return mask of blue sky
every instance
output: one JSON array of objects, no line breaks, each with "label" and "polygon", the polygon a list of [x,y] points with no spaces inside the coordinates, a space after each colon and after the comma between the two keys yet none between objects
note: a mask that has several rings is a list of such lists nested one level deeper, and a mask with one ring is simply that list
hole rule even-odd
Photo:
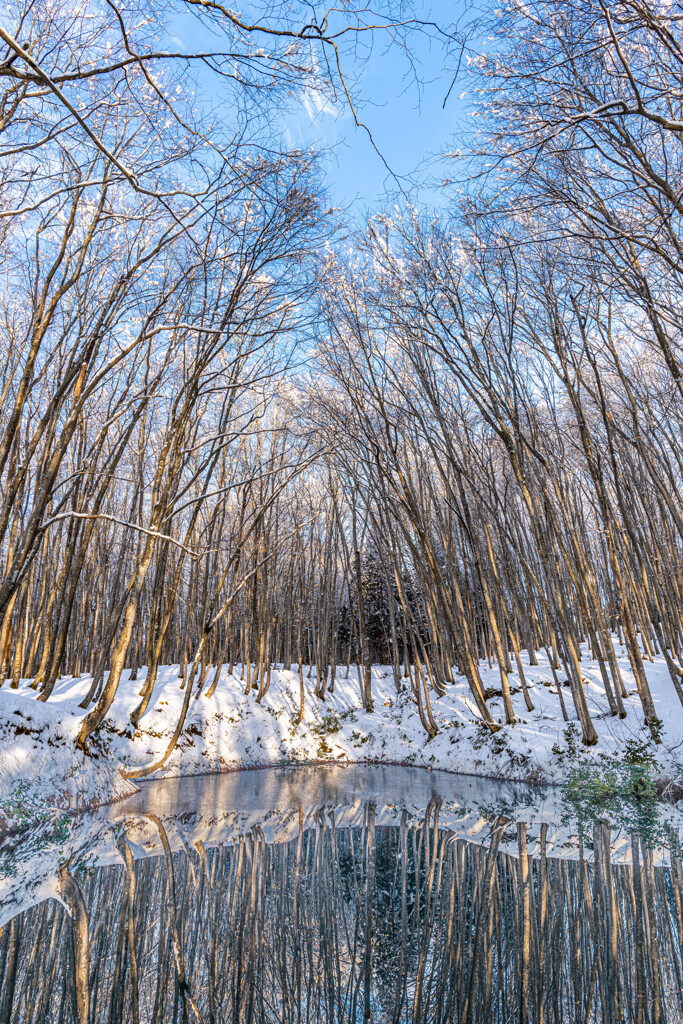
[{"label": "blue sky", "polygon": [[[443,153],[460,147],[467,115],[466,73],[463,69],[444,106],[453,78],[458,56],[445,53],[441,45],[415,36],[411,41],[416,59],[415,75],[399,47],[383,48],[378,44],[374,53],[360,69],[349,66],[358,76],[354,91],[358,116],[370,129],[375,144],[394,175],[420,183],[419,189],[410,194],[418,202],[440,203],[444,198],[438,183],[454,168],[440,158]],[[346,106],[317,108],[311,97],[285,118],[285,130],[292,145],[303,148],[317,143],[330,151],[326,161],[327,181],[331,201],[336,205],[349,207],[359,216],[382,209],[399,187],[375,150],[367,132],[355,126],[351,113]],[[424,9],[440,24],[452,23],[459,12],[464,15],[466,5],[460,0],[450,3],[439,0]],[[412,181],[403,179],[404,188],[409,189]]]},{"label": "blue sky", "polygon": [[[280,125],[270,124],[283,132],[287,143],[294,148],[325,148],[325,182],[331,204],[347,210],[355,220],[383,209],[398,196],[399,183],[414,202],[437,204],[447,201],[440,182],[455,170],[452,161],[441,160],[442,153],[467,146],[462,142],[468,104],[466,67],[462,68],[457,83],[451,88],[459,56],[454,45],[448,53],[445,43],[415,30],[407,38],[413,66],[399,45],[389,44],[385,33],[377,33],[372,53],[359,61],[351,52],[343,56],[343,68],[352,92],[357,114],[372,134],[372,141],[365,129],[356,127],[347,103],[321,105],[312,94],[294,97],[289,107],[281,110]],[[413,0],[415,15],[450,30],[458,24],[461,29],[471,17],[473,0]],[[172,39],[180,47],[213,49],[220,39],[187,12],[173,20]],[[220,110],[221,102],[215,83],[198,68],[198,85],[206,88],[205,97]],[[263,12],[264,0],[244,0],[239,6],[245,19],[256,10]],[[363,47],[369,37],[362,35]]]}]

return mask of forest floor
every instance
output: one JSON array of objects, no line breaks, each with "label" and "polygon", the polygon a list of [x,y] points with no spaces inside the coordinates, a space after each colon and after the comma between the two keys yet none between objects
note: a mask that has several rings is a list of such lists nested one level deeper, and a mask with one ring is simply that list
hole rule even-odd
[{"label": "forest floor", "polygon": [[[179,744],[156,778],[291,764],[373,762],[406,764],[501,779],[537,783],[562,783],[571,766],[589,764],[599,771],[628,756],[650,759],[656,777],[673,780],[683,779],[683,713],[662,657],[645,664],[657,713],[662,722],[661,744],[651,744],[624,647],[614,643],[627,691],[625,720],[610,715],[597,663],[583,650],[582,667],[588,702],[599,738],[597,747],[583,748],[568,685],[562,690],[569,721],[565,722],[547,658],[539,652],[537,666],[529,666],[525,654],[522,661],[535,710],[527,711],[516,672],[510,677],[517,722],[492,735],[481,723],[464,677],[459,677],[442,698],[432,693],[432,709],[440,733],[428,742],[410,689],[397,694],[390,667],[373,667],[374,712],[363,712],[355,666],[339,670],[332,693],[322,702],[313,695],[314,681],[304,667],[306,695],[304,721],[298,725],[299,679],[297,670],[273,670],[269,692],[259,705],[254,691],[246,696],[238,667],[231,676],[225,668],[213,697],[193,699]],[[7,682],[0,690],[0,800],[5,816],[30,812],[31,806],[93,807],[133,792],[135,785],[122,779],[118,766],[145,766],[165,751],[176,724],[183,698],[176,665],[160,670],[152,701],[134,733],[127,719],[138,701],[145,670],[132,682],[125,673],[112,709],[97,737],[91,738],[88,756],[75,749],[74,740],[84,713],[77,705],[89,689],[90,677],[60,679],[48,703],[37,702],[27,679],[12,691]],[[481,670],[484,687],[500,688],[498,669],[484,664]],[[495,719],[504,722],[502,697],[491,697],[487,703]]]}]

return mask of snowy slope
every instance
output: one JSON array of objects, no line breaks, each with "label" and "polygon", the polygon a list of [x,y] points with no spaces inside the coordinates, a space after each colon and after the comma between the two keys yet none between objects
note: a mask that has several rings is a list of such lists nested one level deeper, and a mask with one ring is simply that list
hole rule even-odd
[{"label": "snowy slope", "polygon": [[[373,668],[374,713],[362,711],[355,668],[338,672],[333,693],[322,702],[316,699],[305,667],[306,706],[303,724],[297,725],[299,682],[297,671],[273,670],[270,690],[259,706],[255,691],[246,696],[238,667],[232,676],[224,669],[213,697],[193,699],[180,743],[158,776],[175,776],[234,770],[245,767],[299,763],[376,761],[416,765],[502,779],[538,782],[561,782],[565,771],[552,748],[566,745],[564,721],[546,657],[539,653],[539,666],[524,665],[535,709],[528,713],[520,691],[511,698],[520,721],[492,736],[481,724],[464,677],[449,687],[441,699],[432,694],[433,711],[440,733],[428,742],[410,690],[397,694],[390,668]],[[121,778],[118,765],[147,766],[166,749],[182,704],[177,665],[161,669],[148,710],[134,735],[127,718],[137,704],[145,670],[133,683],[125,673],[115,703],[88,757],[75,750],[73,741],[84,713],[77,705],[90,686],[90,677],[60,679],[48,703],[38,703],[26,680],[15,690],[0,688],[0,801],[48,803],[56,807],[92,807],[134,791],[134,786]],[[590,756],[621,754],[627,741],[646,741],[648,736],[625,650],[617,645],[616,651],[629,696],[625,702],[629,714],[623,721],[610,716],[597,665],[583,653],[582,667],[588,700],[600,741]],[[663,722],[662,743],[656,750],[661,777],[678,778],[683,774],[683,713],[662,658],[646,665],[658,716]],[[481,668],[484,687],[499,688],[499,673],[486,665]],[[503,722],[502,698],[492,698],[488,703],[494,716]],[[569,690],[564,690],[569,721],[576,723]]]}]

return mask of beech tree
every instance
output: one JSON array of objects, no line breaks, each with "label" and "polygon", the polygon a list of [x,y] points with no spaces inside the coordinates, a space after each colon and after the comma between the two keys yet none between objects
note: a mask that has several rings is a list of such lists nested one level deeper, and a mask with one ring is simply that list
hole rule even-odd
[{"label": "beech tree", "polygon": [[[320,702],[355,664],[361,704],[373,710],[372,664],[388,664],[398,691],[409,686],[428,738],[438,730],[432,704],[462,674],[475,718],[495,732],[535,704],[523,668],[546,650],[561,714],[577,720],[587,746],[598,740],[581,669],[586,650],[598,663],[609,714],[624,717],[630,705],[614,639],[624,643],[644,719],[655,742],[661,729],[646,670],[656,654],[667,662],[673,701],[683,701],[683,543],[679,273],[680,26],[671,11],[624,0],[608,10],[596,2],[510,4],[487,14],[472,36],[467,73],[479,91],[479,130],[450,207],[436,218],[402,204],[338,246],[316,154],[283,149],[273,124],[289,99],[315,89],[356,109],[348,62],[354,47],[386,30],[408,45],[410,32],[441,31],[387,5],[375,17],[361,4],[311,14],[309,5],[270,8],[259,18],[188,0],[161,13],[131,4],[19,6],[2,30],[0,167],[3,297],[0,372],[0,680],[12,688],[29,678],[40,701],[49,701],[60,675],[89,676],[79,743],[84,747],[108,715],[124,673],[141,679],[133,729],[151,702],[160,665],[176,664],[184,702],[165,761],[179,739],[193,700],[212,700],[225,665],[262,702],[275,665],[300,671],[299,719],[305,711],[305,672]],[[167,48],[173,15],[184,17],[208,49]],[[233,102],[234,117],[220,120],[205,100],[209,82]],[[501,685],[485,689],[480,665],[496,666]],[[487,56],[473,49],[488,32]]]}]

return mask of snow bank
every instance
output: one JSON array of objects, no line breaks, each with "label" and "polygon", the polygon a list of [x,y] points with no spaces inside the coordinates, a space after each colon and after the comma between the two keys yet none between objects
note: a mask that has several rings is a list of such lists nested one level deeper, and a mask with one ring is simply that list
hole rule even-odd
[{"label": "snow bank", "polygon": [[[459,678],[440,699],[432,693],[433,713],[440,733],[428,742],[410,689],[397,694],[390,667],[373,667],[374,713],[362,711],[356,669],[338,671],[333,692],[322,703],[313,694],[314,681],[304,668],[306,693],[304,721],[296,725],[299,703],[298,671],[273,670],[270,689],[260,705],[254,691],[246,695],[238,667],[232,675],[224,669],[213,696],[193,699],[180,743],[156,778],[222,772],[248,767],[318,762],[345,764],[365,761],[408,764],[506,780],[561,783],[566,768],[553,750],[566,745],[566,728],[547,658],[539,653],[537,667],[523,662],[535,709],[527,712],[521,691],[512,695],[517,722],[492,736],[482,724],[464,678]],[[14,691],[7,682],[0,691],[0,801],[21,804],[23,799],[62,808],[89,808],[130,794],[135,787],[121,778],[119,765],[140,767],[151,763],[165,751],[179,716],[182,700],[177,665],[159,671],[152,700],[135,733],[129,725],[129,714],[137,704],[145,670],[132,682],[125,673],[112,709],[87,757],[75,749],[73,741],[84,713],[77,705],[90,686],[91,677],[61,678],[47,704],[38,703],[27,679]],[[590,757],[622,755],[628,741],[645,742],[649,736],[625,650],[616,644],[616,652],[629,695],[625,702],[629,714],[623,721],[610,715],[598,667],[583,651],[582,670],[599,740]],[[662,658],[646,665],[658,717],[663,721],[662,743],[655,751],[660,776],[678,779],[683,773],[683,713]],[[499,673],[487,665],[481,668],[484,687],[499,688]],[[487,701],[494,717],[504,722],[502,697]],[[564,692],[569,720],[578,727],[568,687]]]}]

